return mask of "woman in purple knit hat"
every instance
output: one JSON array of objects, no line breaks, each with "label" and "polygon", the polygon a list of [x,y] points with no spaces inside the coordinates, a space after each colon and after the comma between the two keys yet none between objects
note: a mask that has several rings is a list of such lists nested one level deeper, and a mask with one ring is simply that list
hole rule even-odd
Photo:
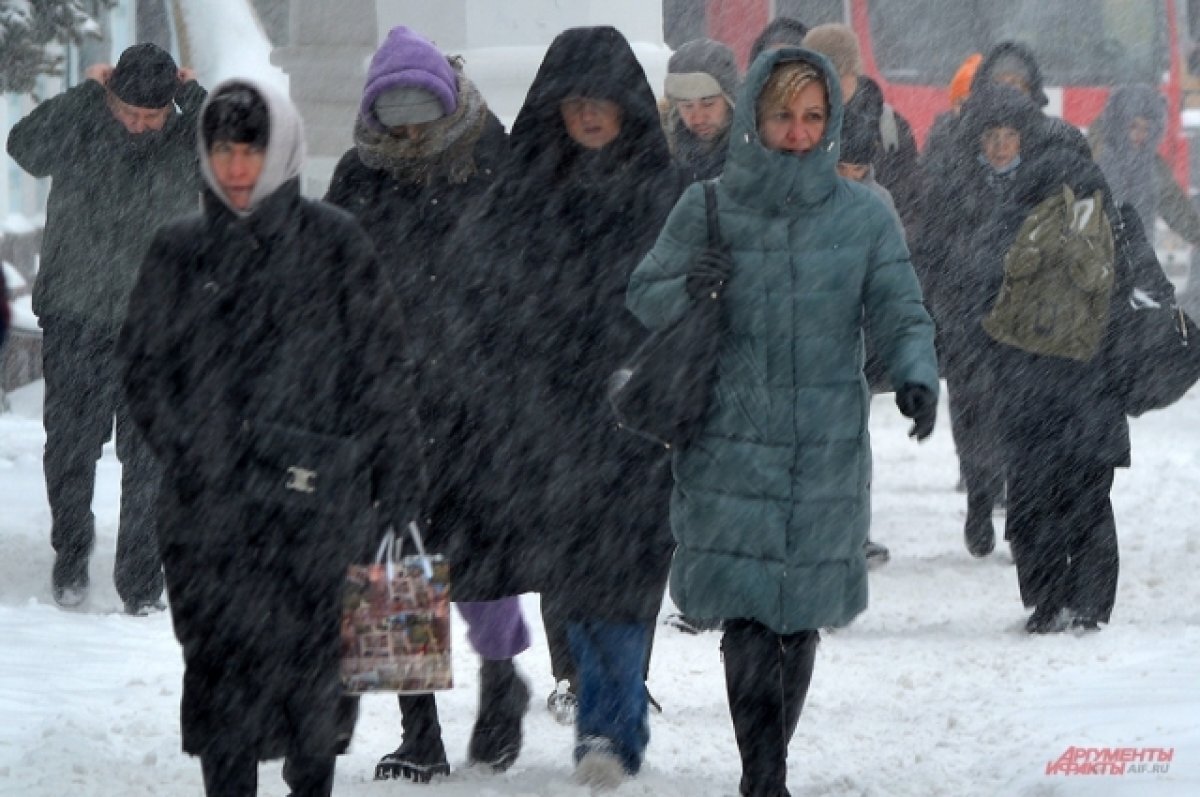
[{"label": "woman in purple knit hat", "polygon": [[[424,457],[432,477],[423,515],[428,549],[446,555],[453,564],[453,596],[469,628],[468,639],[482,658],[479,710],[468,748],[469,761],[501,771],[515,762],[522,742],[521,723],[529,701],[529,689],[513,665],[513,657],[529,646],[529,634],[518,600],[482,545],[490,512],[477,498],[475,467],[469,456],[475,448],[465,441],[461,390],[463,365],[445,355],[445,320],[458,292],[459,264],[445,243],[474,199],[487,189],[508,150],[506,133],[456,59],[449,59],[429,41],[405,26],[392,29],[372,59],[354,131],[355,144],[338,163],[325,200],[351,211],[370,235],[399,298],[416,373]],[[382,758],[374,773],[377,780],[402,777],[419,782],[450,772],[433,694],[399,696],[403,733],[401,747]]]}]

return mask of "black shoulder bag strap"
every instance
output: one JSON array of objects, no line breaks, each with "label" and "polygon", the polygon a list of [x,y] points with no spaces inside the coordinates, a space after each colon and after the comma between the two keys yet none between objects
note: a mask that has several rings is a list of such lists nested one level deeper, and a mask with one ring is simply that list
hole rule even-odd
[{"label": "black shoulder bag strap", "polygon": [[723,245],[720,228],[716,191],[716,180],[707,180],[703,182],[705,197],[708,241],[709,248],[715,250],[721,249]]}]

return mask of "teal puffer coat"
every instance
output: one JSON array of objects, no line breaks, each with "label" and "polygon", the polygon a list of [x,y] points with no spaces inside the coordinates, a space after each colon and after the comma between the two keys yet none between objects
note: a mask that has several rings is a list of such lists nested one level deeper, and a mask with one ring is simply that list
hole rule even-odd
[{"label": "teal puffer coat", "polygon": [[[927,314],[900,227],[884,204],[868,189],[836,175],[843,103],[836,74],[821,55],[792,47],[763,55],[752,65],[737,104],[727,165],[717,191],[723,239],[732,249],[734,268],[723,299],[729,324],[720,355],[718,383],[703,432],[697,443],[675,455],[671,523],[677,546],[671,574],[671,596],[685,615],[708,618],[750,618],[782,634],[848,623],[867,606],[867,576],[862,548],[869,526],[870,449],[868,428],[869,394],[863,374],[863,323],[865,315],[894,385],[918,384],[938,393],[932,322]],[[626,304],[649,328],[661,328],[681,316],[690,304],[684,281],[694,256],[707,244],[703,189],[693,184],[676,205],[656,243],[632,276]],[[829,122],[818,148],[802,156],[767,150],[759,140],[755,119],[756,100],[776,63],[796,59],[810,61],[823,72],[830,103]]]}]

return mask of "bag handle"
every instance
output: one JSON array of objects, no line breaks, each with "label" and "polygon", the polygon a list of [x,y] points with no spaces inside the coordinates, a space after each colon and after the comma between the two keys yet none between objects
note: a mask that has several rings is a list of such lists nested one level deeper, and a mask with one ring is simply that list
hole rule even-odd
[{"label": "bag handle", "polygon": [[[400,550],[403,543],[397,540],[394,528],[390,527],[378,546],[374,561],[377,564],[384,564],[387,569],[387,574],[389,579],[393,577],[395,563],[400,560]],[[411,521],[406,528],[417,550],[417,557],[421,561],[423,570],[427,578],[432,578],[432,566],[425,550],[422,537],[415,521]]]},{"label": "bag handle", "polygon": [[723,245],[718,212],[716,189],[717,179],[703,181],[703,186],[705,197],[708,243],[709,249],[720,250]]}]

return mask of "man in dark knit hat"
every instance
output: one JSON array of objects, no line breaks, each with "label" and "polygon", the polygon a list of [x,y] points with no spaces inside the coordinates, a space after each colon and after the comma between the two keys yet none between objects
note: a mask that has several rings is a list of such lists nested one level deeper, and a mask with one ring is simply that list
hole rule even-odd
[{"label": "man in dark knit hat", "polygon": [[666,122],[666,132],[674,159],[692,180],[710,179],[719,176],[723,169],[733,115],[734,100],[739,84],[735,55],[727,46],[711,39],[703,38],[684,43],[670,58],[665,83],[665,95],[670,104]]},{"label": "man in dark knit hat", "polygon": [[151,43],[128,47],[114,67],[101,63],[88,68],[86,81],[42,103],[12,129],[6,147],[12,158],[34,177],[52,177],[39,273],[32,302],[44,334],[46,448],[44,467],[52,521],[51,538],[56,555],[52,576],[53,597],[62,607],[76,607],[86,599],[89,585],[89,562],[95,537],[92,503],[96,463],[116,421],[117,455],[122,464],[121,508],[114,572],[116,588],[128,614],[141,614],[160,609],[163,583],[152,512],[159,477],[154,459],[135,431],[118,391],[113,348],[139,268],[157,225],[197,208],[200,184],[195,145],[195,118],[206,95],[189,69],[179,69],[170,55]]}]

